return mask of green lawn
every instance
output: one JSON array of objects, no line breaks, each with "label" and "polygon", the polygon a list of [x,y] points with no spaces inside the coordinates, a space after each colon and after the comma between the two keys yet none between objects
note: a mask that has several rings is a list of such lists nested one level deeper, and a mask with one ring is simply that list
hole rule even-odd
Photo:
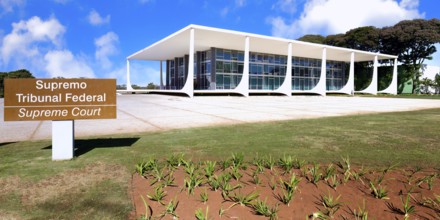
[{"label": "green lawn", "polygon": [[194,160],[213,159],[221,160],[231,156],[231,152],[243,152],[249,161],[257,154],[262,155],[270,154],[275,157],[282,157],[285,153],[309,161],[324,162],[339,161],[342,156],[349,156],[353,164],[364,165],[370,168],[381,167],[397,163],[402,167],[414,166],[433,167],[440,167],[440,108],[422,111],[390,113],[275,122],[174,130],[161,132],[93,137],[77,140],[79,156],[71,161],[51,162],[50,140],[43,141],[8,143],[0,144],[0,215],[9,218],[40,219],[88,219],[92,216],[97,219],[124,219],[131,210],[131,201],[127,192],[131,175],[135,163],[149,157],[164,159],[172,153],[183,153]]}]

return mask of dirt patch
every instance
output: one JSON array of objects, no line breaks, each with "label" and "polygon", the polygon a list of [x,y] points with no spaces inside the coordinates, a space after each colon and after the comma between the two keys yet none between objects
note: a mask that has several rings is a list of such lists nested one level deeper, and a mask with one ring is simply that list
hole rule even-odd
[{"label": "dirt patch", "polygon": [[[175,212],[179,219],[195,219],[196,210],[201,209],[204,214],[208,208],[209,219],[265,219],[269,218],[257,214],[253,206],[257,200],[252,200],[249,204],[241,205],[235,199],[253,192],[257,192],[261,201],[265,201],[269,207],[278,207],[276,214],[278,219],[306,219],[319,212],[328,214],[328,209],[324,204],[324,197],[332,197],[337,206],[336,211],[332,214],[334,219],[355,219],[355,210],[358,214],[361,208],[368,213],[368,217],[372,219],[403,219],[403,204],[401,198],[405,200],[409,192],[409,205],[415,206],[415,212],[410,214],[411,219],[440,219],[440,210],[421,204],[425,199],[432,198],[436,195],[440,195],[440,182],[438,170],[430,169],[417,170],[411,169],[385,170],[366,170],[359,167],[349,169],[349,174],[347,174],[347,167],[334,165],[335,169],[335,180],[339,183],[336,187],[332,187],[332,179],[324,179],[327,165],[319,167],[316,172],[323,174],[314,184],[312,174],[313,164],[307,164],[299,169],[292,168],[289,172],[278,166],[272,170],[265,168],[260,172],[255,171],[259,168],[254,165],[247,165],[247,169],[238,169],[242,176],[239,180],[232,178],[229,182],[231,186],[241,185],[241,187],[230,191],[226,197],[223,189],[213,190],[205,173],[204,169],[205,165],[200,165],[194,173],[203,178],[203,183],[194,189],[194,193],[189,193],[183,179],[189,179],[189,175],[182,166],[175,168],[163,168],[165,179],[171,176],[174,180],[172,186],[163,186],[166,181],[163,179],[159,181],[155,178],[154,171],[148,171],[142,176],[137,174],[133,175],[131,188],[133,201],[135,208],[130,218],[135,219],[146,213],[151,214],[146,208],[141,198],[144,197],[154,218],[164,215],[166,205],[172,200],[178,202]],[[293,174],[300,180],[289,204],[281,202],[283,196],[287,191],[280,180],[289,181]],[[156,188],[162,185],[166,195],[161,202],[148,199],[148,195],[153,195]],[[384,188],[387,193],[386,199],[375,198],[372,192],[371,181],[376,188]],[[215,175],[217,177],[233,172],[231,166],[223,171],[217,163]],[[429,189],[428,181],[422,181],[426,176],[435,175],[432,179],[432,189]],[[206,192],[208,199],[205,203],[201,200],[201,195]],[[165,219],[171,219],[172,214],[165,214]],[[259,184],[255,183],[255,176],[258,176]],[[220,217],[220,210],[224,210]]]},{"label": "dirt patch", "polygon": [[47,200],[63,194],[79,192],[82,188],[86,188],[106,180],[111,180],[117,182],[126,182],[129,177],[125,167],[118,165],[112,165],[101,163],[95,163],[86,166],[81,169],[66,171],[52,177],[47,178],[37,182],[27,181],[23,181],[17,176],[0,179],[0,196],[5,195],[8,193],[15,192],[21,195],[21,201],[23,205],[28,206],[43,202]]}]

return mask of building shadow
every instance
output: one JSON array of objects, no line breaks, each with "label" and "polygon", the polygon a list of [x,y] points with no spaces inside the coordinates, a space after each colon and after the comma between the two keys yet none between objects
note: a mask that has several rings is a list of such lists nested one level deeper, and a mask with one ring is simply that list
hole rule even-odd
[{"label": "building shadow", "polygon": [[15,142],[3,142],[5,143],[0,143],[0,147],[5,146],[7,145],[17,143]]},{"label": "building shadow", "polygon": [[[99,138],[97,139],[89,139],[75,140],[74,153],[74,157],[78,157],[94,149],[99,148],[109,148],[126,147],[130,147],[140,139],[141,138]],[[42,149],[52,149],[52,145],[51,145],[44,148]]]}]

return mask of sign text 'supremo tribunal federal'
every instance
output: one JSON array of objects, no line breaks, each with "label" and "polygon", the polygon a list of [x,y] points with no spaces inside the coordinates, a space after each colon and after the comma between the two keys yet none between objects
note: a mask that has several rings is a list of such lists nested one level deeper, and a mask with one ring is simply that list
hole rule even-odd
[{"label": "sign text 'supremo tribunal federal'", "polygon": [[4,103],[5,107],[4,116],[4,121],[54,120],[98,119],[109,119],[116,118],[116,79],[5,79],[4,83],[5,87],[5,96]]}]

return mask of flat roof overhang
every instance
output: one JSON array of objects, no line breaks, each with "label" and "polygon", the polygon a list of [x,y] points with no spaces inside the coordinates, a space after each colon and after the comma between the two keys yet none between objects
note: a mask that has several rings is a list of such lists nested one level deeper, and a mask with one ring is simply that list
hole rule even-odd
[{"label": "flat roof overhang", "polygon": [[190,30],[194,28],[194,51],[204,51],[208,50],[212,47],[244,51],[245,49],[245,38],[249,36],[250,46],[250,51],[256,52],[283,55],[287,55],[288,44],[292,42],[292,56],[303,57],[318,59],[322,59],[322,49],[326,47],[326,56],[327,60],[350,62],[351,53],[355,51],[355,62],[372,61],[377,54],[378,60],[393,59],[397,58],[397,56],[351,49],[320,44],[311,43],[294,40],[235,31],[196,25],[190,25],[182,29],[155,43],[127,57],[130,60],[144,60],[161,61],[174,59],[176,57],[182,57],[189,54]]}]

